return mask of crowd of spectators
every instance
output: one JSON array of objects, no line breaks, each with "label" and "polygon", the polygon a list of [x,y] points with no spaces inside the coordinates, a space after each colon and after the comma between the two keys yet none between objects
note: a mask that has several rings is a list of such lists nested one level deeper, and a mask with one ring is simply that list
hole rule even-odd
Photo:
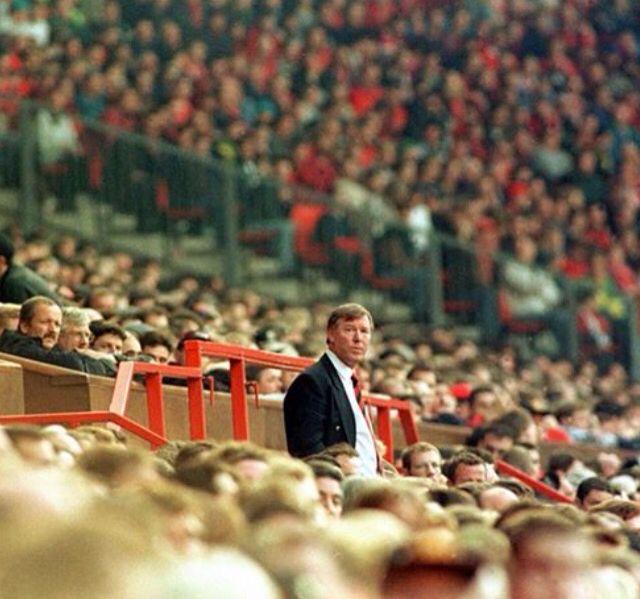
[{"label": "crowd of spectators", "polygon": [[[407,598],[436,593],[438,597],[479,599],[600,598],[609,594],[621,599],[636,599],[640,585],[640,503],[628,480],[638,481],[638,461],[624,465],[607,463],[609,480],[587,473],[553,458],[555,474],[578,480],[575,505],[548,503],[516,480],[497,476],[490,452],[478,448],[438,447],[422,442],[404,449],[397,471],[388,464],[386,478],[363,478],[354,474],[358,457],[351,446],[333,446],[303,461],[244,442],[169,442],[153,452],[134,446],[118,431],[90,424],[78,427],[10,425],[0,428],[0,500],[3,535],[0,581],[6,596],[68,598],[85,596],[89,588],[93,597],[185,597],[330,598]],[[623,477],[628,484],[614,487]]]},{"label": "crowd of spectators", "polygon": [[[637,524],[640,475],[636,458],[619,457],[615,450],[637,447],[640,428],[640,388],[618,364],[601,376],[591,361],[577,366],[544,358],[522,365],[511,346],[487,353],[447,328],[420,329],[382,325],[374,336],[370,357],[357,372],[363,390],[387,393],[411,403],[416,421],[468,426],[470,431],[465,447],[418,444],[405,449],[394,464],[385,465],[385,478],[366,480],[356,476],[358,456],[351,446],[334,447],[304,463],[248,445],[172,443],[153,454],[122,448],[111,430],[14,427],[0,429],[7,438],[0,462],[3,510],[8,534],[0,577],[3,589],[15,589],[13,596],[35,596],[45,586],[68,598],[95,576],[95,563],[107,563],[91,588],[122,589],[123,596],[141,597],[158,583],[182,596],[200,596],[200,585],[223,584],[243,592],[234,568],[253,573],[246,583],[264,590],[264,597],[299,597],[301,580],[321,596],[416,596],[413,584],[444,574],[448,582],[439,597],[454,596],[464,587],[471,597],[573,597],[614,585],[622,598],[638,596]],[[6,339],[24,338],[43,355],[30,357],[65,356],[60,365],[96,373],[91,364],[114,371],[121,359],[182,363],[181,342],[188,338],[210,338],[282,353],[316,356],[325,348],[324,325],[331,305],[287,306],[252,292],[225,288],[221,281],[172,276],[154,262],[138,261],[122,253],[98,255],[93,247],[66,235],[53,243],[40,236],[25,240],[14,230],[15,251],[8,263],[32,269],[27,284],[38,280],[59,303],[44,295],[0,307],[0,349],[13,352]],[[498,457],[576,501],[576,507],[547,504],[518,482],[497,475],[494,463]],[[259,393],[281,398],[291,379],[289,372],[255,367],[246,372]],[[527,579],[542,569],[560,573],[534,596]],[[52,559],[72,559],[74,577],[45,565]],[[224,362],[207,364],[221,390],[226,389]],[[565,443],[543,463],[539,454],[541,441]],[[581,455],[580,442],[602,445],[592,460]],[[561,543],[563,552],[542,551],[539,544]]]},{"label": "crowd of spectators", "polygon": [[[246,177],[250,216],[264,207],[250,199],[251,189],[266,179],[280,183],[279,206],[270,216],[285,216],[296,197],[292,184],[333,195],[336,207],[333,236],[355,231],[363,244],[382,239],[401,222],[407,231],[403,245],[381,250],[377,263],[384,270],[420,266],[434,228],[490,250],[512,250],[517,239],[528,238],[535,247],[534,263],[587,284],[586,298],[593,301],[580,325],[596,349],[606,351],[625,342],[615,331],[633,307],[623,300],[637,296],[640,247],[637,233],[639,160],[638,57],[639,8],[629,0],[526,1],[336,0],[325,2],[193,0],[185,6],[176,0],[122,2],[32,1],[1,2],[3,93],[51,101],[56,120],[62,110],[173,143],[187,151],[236,163]],[[62,153],[73,155],[83,151],[64,126],[59,139]],[[539,314],[556,318],[563,298],[559,293]],[[18,105],[5,97],[5,119],[16,119]]]},{"label": "crowd of spectators", "polygon": [[[39,235],[26,240],[14,229],[12,242],[8,236],[0,236],[0,261],[9,264],[0,281],[0,348],[4,351],[98,374],[114,374],[120,359],[140,359],[162,363],[183,363],[182,349],[185,338],[211,339],[290,355],[317,356],[324,350],[324,325],[331,306],[320,302],[307,306],[287,304],[248,290],[227,288],[219,278],[204,279],[165,272],[155,260],[137,260],[122,252],[100,255],[93,246],[68,235],[51,242]],[[593,443],[607,447],[633,448],[640,444],[640,387],[620,364],[613,363],[604,372],[590,359],[576,363],[540,357],[524,362],[508,342],[490,349],[462,337],[454,327],[422,327],[386,322],[376,330],[370,355],[359,376],[363,389],[405,399],[411,404],[416,421],[481,427],[517,410],[528,414],[528,441],[537,444],[540,440]],[[257,381],[259,393],[282,395],[291,380],[291,374],[274,369],[249,368],[249,380]],[[221,389],[229,388],[223,365],[213,362],[206,364]],[[18,277],[10,288],[2,283],[17,268],[30,276]]]},{"label": "crowd of spectators", "polygon": [[[638,80],[638,7],[628,0],[438,2],[423,0],[238,1],[38,2],[0,1],[2,113],[7,125],[16,125],[18,104],[11,94],[52,102],[51,125],[62,120],[62,111],[175,143],[185,150],[237,163],[247,176],[279,180],[285,214],[298,184],[332,195],[363,241],[381,239],[400,220],[411,234],[395,268],[420,264],[434,228],[477,245],[479,256],[503,248],[574,280],[589,281],[580,323],[598,349],[611,349],[621,338],[614,334],[637,294],[639,145]],[[352,597],[409,596],[439,567],[450,576],[449,589],[465,587],[469,597],[636,597],[638,585],[638,464],[604,451],[593,461],[577,459],[570,444],[586,442],[609,448],[636,448],[640,443],[640,388],[618,364],[538,359],[523,365],[509,345],[486,352],[445,327],[397,332],[391,327],[378,331],[370,360],[359,372],[363,388],[407,399],[418,421],[472,426],[468,449],[420,447],[401,456],[401,477],[362,482],[349,471],[350,451],[319,456],[306,465],[250,446],[205,444],[168,447],[153,456],[121,448],[117,437],[106,430],[3,428],[1,515],[6,530],[0,587],[11,596],[75,596],[90,586],[97,596],[204,596],[212,584],[243,597],[242,583],[257,597]],[[193,336],[312,356],[323,349],[327,306],[289,307],[245,290],[227,289],[219,279],[167,278],[157,262],[138,263],[126,254],[104,255],[68,236],[51,245],[43,238],[24,240],[14,231],[17,263],[27,264],[49,284],[48,290],[63,306],[43,329],[22,298],[0,310],[4,340],[16,335],[40,339],[43,351],[75,356],[76,369],[112,368],[123,358],[180,363],[181,340]],[[513,481],[498,479],[491,462],[498,456],[574,498],[579,509],[542,504]],[[252,373],[262,393],[282,394],[290,375],[273,370]],[[548,284],[541,313],[561,318],[561,291]],[[66,124],[60,147],[65,159],[83,153],[79,139]],[[537,448],[542,440],[568,444],[542,467]],[[62,559],[73,565],[74,577],[56,565]],[[484,283],[499,275],[481,267]]]}]

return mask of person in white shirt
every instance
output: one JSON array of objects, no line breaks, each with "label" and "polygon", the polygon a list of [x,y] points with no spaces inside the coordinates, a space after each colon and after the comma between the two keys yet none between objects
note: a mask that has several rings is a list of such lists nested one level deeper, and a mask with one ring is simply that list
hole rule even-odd
[{"label": "person in white shirt", "polygon": [[374,476],[378,473],[378,460],[374,438],[370,424],[361,408],[357,381],[354,376],[354,368],[365,358],[373,329],[373,320],[368,310],[358,304],[351,303],[340,306],[333,310],[328,320],[326,330],[327,350],[320,360],[301,373],[293,382],[285,395],[284,404],[284,419],[288,450],[294,457],[303,457],[319,453],[329,446],[344,442],[348,443],[357,450],[360,460],[359,475]]}]

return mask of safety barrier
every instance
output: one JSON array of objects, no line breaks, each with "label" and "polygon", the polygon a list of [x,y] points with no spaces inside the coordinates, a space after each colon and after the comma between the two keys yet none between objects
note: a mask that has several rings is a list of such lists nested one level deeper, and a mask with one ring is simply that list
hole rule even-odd
[{"label": "safety barrier", "polygon": [[522,471],[507,463],[501,460],[496,460],[496,469],[502,474],[510,476],[517,479],[537,492],[555,501],[563,503],[573,503],[572,499],[563,494],[542,482],[528,475]]},{"label": "safety barrier", "polygon": [[124,429],[147,442],[155,449],[167,442],[166,438],[145,427],[125,416],[109,411],[81,411],[79,412],[67,412],[40,414],[21,414],[0,416],[0,425],[23,424],[67,424],[72,427],[87,423],[112,423]]},{"label": "safety barrier", "polygon": [[[188,406],[190,438],[194,440],[203,440],[206,436],[204,406],[202,392],[202,372],[200,368],[162,364],[138,362],[122,362],[119,367],[109,412],[122,416],[126,413],[130,388],[135,374],[143,374],[145,378],[148,424],[148,430],[162,439],[166,437],[166,424],[162,382],[164,377],[185,380],[188,388]],[[192,389],[197,389],[198,393],[194,393]]]},{"label": "safety barrier", "polygon": [[[187,406],[189,422],[189,435],[192,440],[206,439],[202,361],[203,356],[222,358],[229,361],[230,373],[233,439],[249,440],[248,400],[245,367],[248,363],[298,372],[313,363],[312,359],[285,355],[233,345],[188,339],[185,343],[186,366],[124,361],[120,365],[108,411],[85,411],[5,415],[0,417],[0,424],[32,423],[37,424],[64,423],[73,426],[89,422],[109,422],[119,426],[149,443],[153,449],[167,442],[165,408],[162,383],[165,377],[184,380],[187,386]],[[376,408],[377,435],[386,446],[385,458],[392,462],[394,445],[391,412],[396,411],[404,434],[406,446],[418,442],[419,436],[408,402],[377,394],[363,393],[364,405]],[[516,478],[540,494],[558,502],[571,503],[571,499],[505,462],[497,460],[496,467],[500,473]],[[126,416],[131,386],[136,375],[144,375],[148,427],[143,425]],[[259,407],[259,397],[254,384],[255,402]],[[211,385],[210,394],[213,405],[213,389]]]},{"label": "safety barrier", "polygon": [[[228,360],[230,365],[230,377],[233,436],[235,440],[249,440],[249,429],[245,369],[246,363],[250,363],[297,372],[301,371],[313,363],[313,359],[279,354],[266,351],[214,342],[195,340],[187,340],[184,346],[186,364],[201,371],[203,357],[216,357]],[[407,445],[417,442],[419,438],[415,423],[412,416],[409,402],[394,399],[387,396],[363,393],[363,398],[365,405],[376,408],[377,418],[377,434],[386,446],[385,459],[393,461],[393,440],[391,418],[391,410],[397,411]],[[189,387],[189,398],[193,405],[203,405],[203,386],[194,384]]]}]

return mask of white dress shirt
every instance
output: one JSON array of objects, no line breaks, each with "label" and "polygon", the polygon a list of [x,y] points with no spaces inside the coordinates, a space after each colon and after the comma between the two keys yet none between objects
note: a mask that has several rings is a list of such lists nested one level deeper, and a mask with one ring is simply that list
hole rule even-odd
[{"label": "white dress shirt", "polygon": [[356,444],[355,448],[359,455],[360,465],[358,474],[362,476],[372,477],[377,475],[377,455],[374,441],[371,430],[359,405],[356,397],[352,379],[353,371],[350,367],[340,360],[336,354],[327,349],[326,353],[338,373],[340,379],[343,387],[352,409],[355,420],[356,430]]}]

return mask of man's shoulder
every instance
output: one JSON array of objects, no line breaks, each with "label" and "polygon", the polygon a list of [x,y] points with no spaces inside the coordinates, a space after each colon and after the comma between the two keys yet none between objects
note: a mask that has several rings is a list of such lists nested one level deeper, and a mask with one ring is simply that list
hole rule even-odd
[{"label": "man's shoulder", "polygon": [[35,347],[39,345],[38,340],[13,330],[4,330],[0,336],[0,351],[4,351],[11,354],[11,349],[22,347]]},{"label": "man's shoulder", "polygon": [[82,359],[79,354],[55,348],[50,349],[44,348],[38,338],[22,334],[21,332],[5,330],[0,337],[0,351],[20,357],[80,371],[86,370]]},{"label": "man's shoulder", "polygon": [[320,359],[304,369],[294,380],[286,394],[286,396],[294,395],[309,385],[314,385],[319,388],[325,387],[330,379],[330,371],[333,367],[327,355],[323,355]]},{"label": "man's shoulder", "polygon": [[323,354],[319,359],[305,369],[302,373],[314,377],[327,377],[331,372],[336,370],[327,354]]},{"label": "man's shoulder", "polygon": [[37,273],[25,265],[12,264],[5,274],[2,280],[0,295],[1,301],[21,303],[35,295],[43,295],[56,301],[60,300],[57,296],[49,287],[46,281]]}]

